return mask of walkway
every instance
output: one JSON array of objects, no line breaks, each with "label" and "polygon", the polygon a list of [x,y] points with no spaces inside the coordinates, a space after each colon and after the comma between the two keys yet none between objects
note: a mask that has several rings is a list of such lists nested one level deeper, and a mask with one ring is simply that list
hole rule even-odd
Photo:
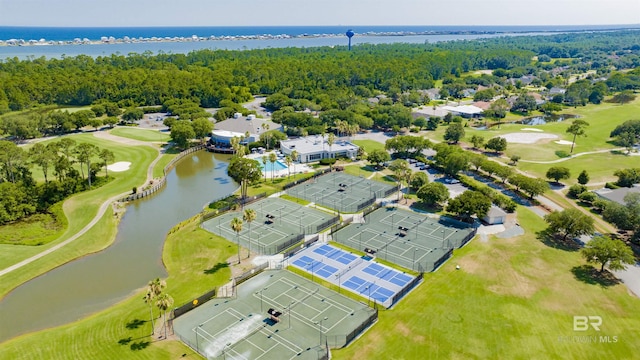
[{"label": "walkway", "polygon": [[[56,251],[74,241],[90,230],[102,217],[113,202],[130,193],[128,192],[111,197],[102,203],[97,213],[91,221],[79,231],[66,240],[47,249],[20,262],[10,266],[0,271],[0,277],[29,264],[43,257]],[[104,139],[125,144],[137,146],[142,145],[152,146],[151,144],[139,141],[120,137],[108,133],[96,132],[95,131],[94,136]],[[153,178],[153,169],[155,165],[160,159],[163,152],[159,152],[157,157],[152,161],[147,170],[147,176],[146,183],[149,183]]]}]

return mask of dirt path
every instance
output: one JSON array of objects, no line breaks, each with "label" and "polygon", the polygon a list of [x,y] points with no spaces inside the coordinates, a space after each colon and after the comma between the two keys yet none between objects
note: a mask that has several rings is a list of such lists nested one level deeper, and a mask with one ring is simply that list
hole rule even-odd
[{"label": "dirt path", "polygon": [[[52,253],[74,241],[89,231],[102,217],[113,202],[130,193],[126,192],[112,197],[103,202],[94,218],[78,232],[66,240],[47,249],[20,262],[10,266],[0,271],[0,277],[20,268],[49,254]],[[142,145],[149,146],[154,146],[149,143],[136,140],[128,139],[116,136],[108,133],[96,132],[94,136],[104,139],[124,144],[138,146]],[[160,159],[163,152],[159,152],[157,157],[151,162],[147,170],[147,178],[145,184],[153,179],[153,170],[155,165]]]}]

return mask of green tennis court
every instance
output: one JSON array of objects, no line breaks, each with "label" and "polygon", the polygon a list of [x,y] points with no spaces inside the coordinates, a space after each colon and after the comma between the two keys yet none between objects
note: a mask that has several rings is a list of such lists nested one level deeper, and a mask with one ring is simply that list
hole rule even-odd
[{"label": "green tennis court", "polygon": [[383,183],[361,177],[351,175],[341,172],[332,172],[325,175],[319,176],[291,188],[286,191],[289,195],[315,203],[321,206],[345,213],[356,213],[373,203],[376,198],[383,198],[388,196],[396,191],[396,187]]},{"label": "green tennis court", "polygon": [[300,242],[306,234],[314,234],[338,222],[338,217],[322,211],[307,207],[279,198],[267,198],[246,206],[245,209],[253,209],[256,213],[256,218],[250,223],[244,222],[239,235],[230,227],[231,220],[236,217],[243,219],[243,212],[239,211],[229,212],[203,222],[202,227],[210,232],[223,237],[233,242],[239,241],[241,246],[263,254],[271,255],[279,253]]},{"label": "green tennis court", "polygon": [[236,298],[214,299],[181,316],[174,320],[174,330],[182,341],[209,359],[316,359],[326,359],[329,348],[343,347],[377,319],[377,311],[363,304],[348,298],[285,270],[264,272],[248,280],[237,287]]},{"label": "green tennis court", "polygon": [[462,246],[475,235],[475,229],[470,226],[454,220],[445,218],[431,218],[421,214],[392,207],[378,209],[366,216],[365,223],[354,223],[332,234],[334,241],[344,244],[350,247],[376,256],[408,269],[419,271],[431,271],[435,269],[450,257],[452,250]]}]

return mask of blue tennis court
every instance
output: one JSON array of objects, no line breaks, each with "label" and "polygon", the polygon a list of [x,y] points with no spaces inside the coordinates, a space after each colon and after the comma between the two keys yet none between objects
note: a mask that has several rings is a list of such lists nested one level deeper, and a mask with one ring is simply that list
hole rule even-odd
[{"label": "blue tennis court", "polygon": [[306,256],[303,256],[293,262],[293,266],[294,265],[303,269],[309,272],[311,272],[324,278],[327,278],[338,271],[338,269],[322,262],[323,261],[318,261]]},{"label": "blue tennis court", "polygon": [[353,276],[343,283],[344,286],[366,297],[376,300],[377,302],[384,303],[395,294],[395,292],[384,287],[378,285],[374,282],[369,282],[357,276]]},{"label": "blue tennis court", "polygon": [[352,262],[359,258],[358,257],[345,251],[333,247],[328,245],[323,245],[313,251],[330,259],[335,260],[345,265],[349,265]]},{"label": "blue tennis court", "polygon": [[390,307],[398,298],[397,294],[404,293],[416,284],[415,277],[369,259],[365,259],[349,252],[324,243],[319,243],[297,253],[288,260],[290,264],[307,272],[321,277],[332,283],[337,284],[339,289],[345,288],[369,300],[373,300],[386,307]]}]

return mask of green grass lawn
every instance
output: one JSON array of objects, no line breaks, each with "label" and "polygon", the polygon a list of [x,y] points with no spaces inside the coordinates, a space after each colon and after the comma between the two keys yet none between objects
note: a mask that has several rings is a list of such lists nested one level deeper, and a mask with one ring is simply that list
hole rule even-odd
[{"label": "green grass lawn", "polygon": [[163,153],[160,159],[155,165],[153,169],[153,177],[156,178],[162,177],[164,175],[164,168],[179,154],[175,153]]},{"label": "green grass lawn", "polygon": [[[529,210],[520,208],[518,220],[528,233],[510,240],[491,237],[486,241],[475,239],[464,248],[456,251],[453,258],[435,273],[426,274],[424,282],[389,311],[381,311],[375,325],[346,348],[332,351],[334,359],[392,358],[396,359],[453,358],[508,358],[537,359],[560,358],[585,359],[600,358],[633,359],[640,348],[635,335],[640,329],[640,300],[628,293],[624,285],[599,284],[586,277],[582,267],[584,263],[578,253],[547,246],[535,237],[535,232],[544,229],[544,221]],[[72,324],[19,337],[0,345],[0,352],[4,357],[14,359],[50,358],[143,359],[175,359],[186,353],[190,359],[196,356],[186,347],[175,341],[157,341],[149,336],[149,309],[143,304],[140,292],[109,309]],[[179,305],[228,280],[229,269],[221,265],[236,252],[233,244],[197,227],[197,221],[185,221],[171,231],[164,248],[163,260],[169,272],[167,292],[175,298],[175,304]],[[600,331],[573,332],[573,315],[598,315],[604,320]],[[571,342],[571,336],[617,336],[617,343],[589,344]]]},{"label": "green grass lawn", "polygon": [[[544,227],[543,221],[529,210],[519,209],[519,221],[527,230],[527,234],[513,239],[502,239],[491,237],[488,242],[475,239],[464,248],[456,251],[454,257],[435,273],[426,274],[424,282],[390,311],[380,312],[379,322],[347,348],[333,351],[334,359],[390,358],[399,359],[441,358],[446,359],[540,359],[561,358],[582,359],[605,358],[630,359],[635,357],[640,347],[634,335],[640,328],[640,300],[628,293],[624,285],[605,286],[578,279],[584,277],[580,267],[584,263],[578,253],[548,247],[535,238],[535,233]],[[600,331],[573,332],[573,315],[599,315],[604,320]],[[565,340],[571,336],[618,336],[618,343],[594,344],[575,343]],[[454,269],[459,263],[461,270]]]},{"label": "green grass lawn", "polygon": [[586,170],[590,178],[590,183],[600,183],[618,180],[612,173],[617,169],[637,167],[640,162],[639,156],[628,156],[621,154],[603,153],[599,153],[571,158],[563,162],[552,164],[539,164],[535,163],[519,162],[517,166],[518,168],[538,177],[544,178],[547,170],[552,166],[560,166],[569,168],[571,172],[571,178],[562,182],[570,185],[577,182],[577,177],[582,170]]},{"label": "green grass lawn", "polygon": [[385,144],[372,140],[353,140],[352,142],[356,145],[362,148],[368,153],[370,153],[375,150],[384,150],[385,148]]},{"label": "green grass lawn", "polygon": [[[609,137],[610,132],[617,126],[628,120],[635,119],[640,111],[640,98],[632,102],[624,105],[605,103],[597,105],[590,104],[584,107],[570,108],[565,109],[562,113],[578,115],[590,124],[586,129],[586,137],[577,137],[574,153],[603,150],[617,148],[615,144],[611,143]],[[546,161],[559,159],[554,151],[561,150],[570,151],[570,145],[557,145],[554,140],[536,144],[518,144],[510,143],[507,148],[506,156],[518,155],[527,160]],[[481,135],[487,140],[492,137],[503,135],[509,133],[522,131],[521,129],[531,127],[519,124],[502,124],[499,129],[493,127],[489,130],[477,130],[465,128],[466,140],[470,139],[472,135]],[[570,124],[570,120],[561,122],[550,123],[534,126],[536,128],[559,136],[558,140],[572,141],[574,136],[565,132]],[[446,127],[440,127],[435,133],[436,138],[441,139]]]},{"label": "green grass lawn", "polygon": [[0,243],[4,244],[19,245],[43,245],[56,239],[63,234],[67,226],[67,219],[62,210],[62,201],[50,207],[49,213],[37,213],[17,222],[0,226]]},{"label": "green grass lawn", "polygon": [[132,139],[141,141],[152,142],[166,142],[170,140],[170,136],[169,133],[152,130],[141,129],[128,127],[117,127],[110,131],[111,134],[118,136]]},{"label": "green grass lawn", "polygon": [[[110,308],[75,323],[18,337],[0,345],[0,353],[3,359],[176,359],[187,353],[189,359],[200,358],[187,347],[176,341],[158,341],[156,337],[150,337],[149,308],[142,300],[143,291],[138,291],[135,295]],[[166,290],[175,300],[174,306],[178,306],[227,281],[230,276],[230,269],[224,265],[229,257],[235,253],[235,245],[200,228],[197,221],[184,222],[176,226],[167,238],[164,248],[163,261],[170,274]],[[158,316],[158,310],[154,308],[154,314]]]},{"label": "green grass lawn", "polygon": [[[44,250],[66,239],[80,230],[96,215],[100,206],[106,199],[122,193],[130,191],[133,186],[138,186],[145,182],[147,167],[157,155],[157,150],[147,146],[126,146],[106,140],[96,138],[89,134],[73,135],[75,141],[92,143],[100,147],[110,149],[115,155],[116,161],[129,161],[133,164],[127,172],[109,172],[116,179],[97,189],[77,194],[65,201],[63,205],[63,210],[68,220],[68,225],[63,235],[46,245],[40,246],[25,246],[0,244],[0,269],[16,263]],[[96,251],[105,247],[112,242],[113,238],[110,234],[116,230],[115,224],[107,225],[102,221],[93,229],[75,241],[59,250],[13,272],[9,276],[5,276],[0,284],[0,297],[4,296],[9,290],[22,283],[53,268],[92,251]],[[105,215],[113,223],[113,216],[111,211],[107,211]]]}]

